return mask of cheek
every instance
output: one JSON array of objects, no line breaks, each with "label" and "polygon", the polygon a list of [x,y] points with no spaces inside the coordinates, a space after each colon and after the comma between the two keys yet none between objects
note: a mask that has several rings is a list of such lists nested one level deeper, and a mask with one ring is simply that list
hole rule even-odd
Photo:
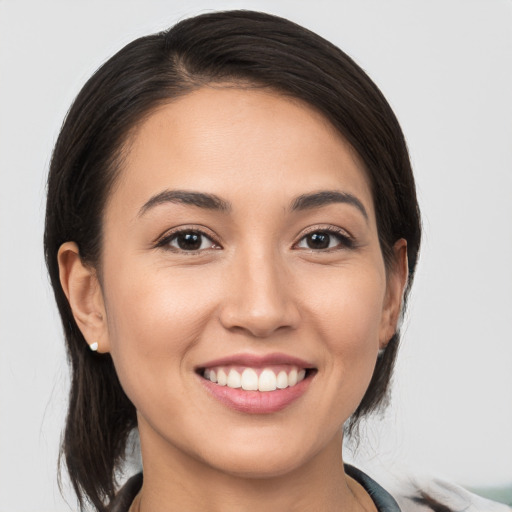
[{"label": "cheek", "polygon": [[[199,339],[211,312],[212,298],[204,284],[193,278],[191,273],[169,272],[168,268],[155,272],[137,271],[137,266],[131,266],[128,274],[118,268],[105,287],[107,291],[105,301],[107,310],[110,350],[121,382],[131,400],[137,402],[135,395],[142,389],[148,392],[160,389],[162,385],[172,387],[179,385],[181,373],[190,369],[187,365],[187,353]],[[206,289],[201,292],[201,286]]]},{"label": "cheek", "polygon": [[353,404],[352,409],[356,407],[369,384],[374,368],[379,348],[379,338],[385,289],[385,273],[379,266],[371,266],[350,270],[345,268],[331,274],[331,279],[317,279],[313,293],[310,289],[308,302],[309,316],[316,332],[320,335],[325,356],[325,365],[328,374],[335,376],[328,384],[333,386],[332,393],[338,393],[342,388],[345,392],[338,394]]},{"label": "cheek", "polygon": [[330,271],[329,279],[318,276],[310,284],[314,282],[314,286],[307,286],[308,293],[305,287],[302,293],[307,299],[307,307],[310,311],[309,317],[317,320],[319,327],[324,333],[333,350],[340,349],[361,349],[366,345],[378,345],[378,336],[382,313],[385,290],[385,280],[384,273],[377,268],[361,267],[357,269],[336,269]]}]

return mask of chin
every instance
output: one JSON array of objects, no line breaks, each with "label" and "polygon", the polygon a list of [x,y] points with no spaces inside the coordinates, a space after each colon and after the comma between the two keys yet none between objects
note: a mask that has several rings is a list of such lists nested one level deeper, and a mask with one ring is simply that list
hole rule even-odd
[{"label": "chin", "polygon": [[256,455],[242,454],[233,454],[230,458],[228,454],[221,460],[216,460],[214,464],[210,464],[211,468],[223,473],[240,478],[261,479],[268,479],[278,477],[295,472],[304,462],[304,458],[300,452],[293,454],[277,454],[271,455],[266,452],[264,454],[260,453]]},{"label": "chin", "polygon": [[[279,477],[296,471],[323,453],[334,441],[337,445],[337,435],[331,442],[320,435],[312,436],[305,433],[301,434],[296,431],[291,433],[287,428],[286,433],[274,431],[263,436],[261,431],[258,435],[232,436],[230,440],[219,441],[220,450],[214,450],[208,449],[207,453],[203,452],[202,461],[217,471],[242,478],[262,479]],[[330,453],[339,451],[330,449]],[[341,447],[341,435],[339,443]]]}]

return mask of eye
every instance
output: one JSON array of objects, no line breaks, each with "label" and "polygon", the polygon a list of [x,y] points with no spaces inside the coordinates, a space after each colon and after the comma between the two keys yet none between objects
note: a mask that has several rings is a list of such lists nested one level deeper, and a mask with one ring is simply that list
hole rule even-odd
[{"label": "eye", "polygon": [[177,251],[192,252],[197,252],[210,249],[218,249],[221,247],[202,231],[194,229],[183,229],[170,233],[158,242],[157,246]]},{"label": "eye", "polygon": [[302,249],[306,249],[324,251],[337,248],[352,248],[354,244],[351,238],[346,234],[340,230],[328,229],[318,229],[311,232],[302,237],[297,246]]}]

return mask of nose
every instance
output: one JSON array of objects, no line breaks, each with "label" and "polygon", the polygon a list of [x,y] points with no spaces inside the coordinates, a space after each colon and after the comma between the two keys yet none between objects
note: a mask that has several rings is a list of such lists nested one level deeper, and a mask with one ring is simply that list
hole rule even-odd
[{"label": "nose", "polygon": [[263,338],[268,337],[279,330],[296,329],[300,320],[300,315],[297,302],[294,297],[292,282],[283,262],[274,254],[255,253],[248,250],[245,255],[239,255],[231,268],[228,278],[229,284],[226,288],[227,292],[220,313],[220,321],[225,328],[232,331],[246,332],[254,337]]}]

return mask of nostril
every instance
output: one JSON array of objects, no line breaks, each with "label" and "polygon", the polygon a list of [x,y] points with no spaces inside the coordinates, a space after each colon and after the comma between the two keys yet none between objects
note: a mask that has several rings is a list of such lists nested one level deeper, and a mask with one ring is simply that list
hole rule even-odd
[{"label": "nostril", "polygon": [[[295,302],[287,293],[285,285],[280,285],[279,280],[266,277],[260,282],[256,282],[256,277],[252,276],[245,279],[239,288],[225,300],[219,315],[220,322],[227,329],[233,332],[243,332],[248,333],[257,338],[267,338],[279,330],[286,329],[295,329],[299,326],[300,315]],[[271,280],[273,284],[268,284]]]}]

